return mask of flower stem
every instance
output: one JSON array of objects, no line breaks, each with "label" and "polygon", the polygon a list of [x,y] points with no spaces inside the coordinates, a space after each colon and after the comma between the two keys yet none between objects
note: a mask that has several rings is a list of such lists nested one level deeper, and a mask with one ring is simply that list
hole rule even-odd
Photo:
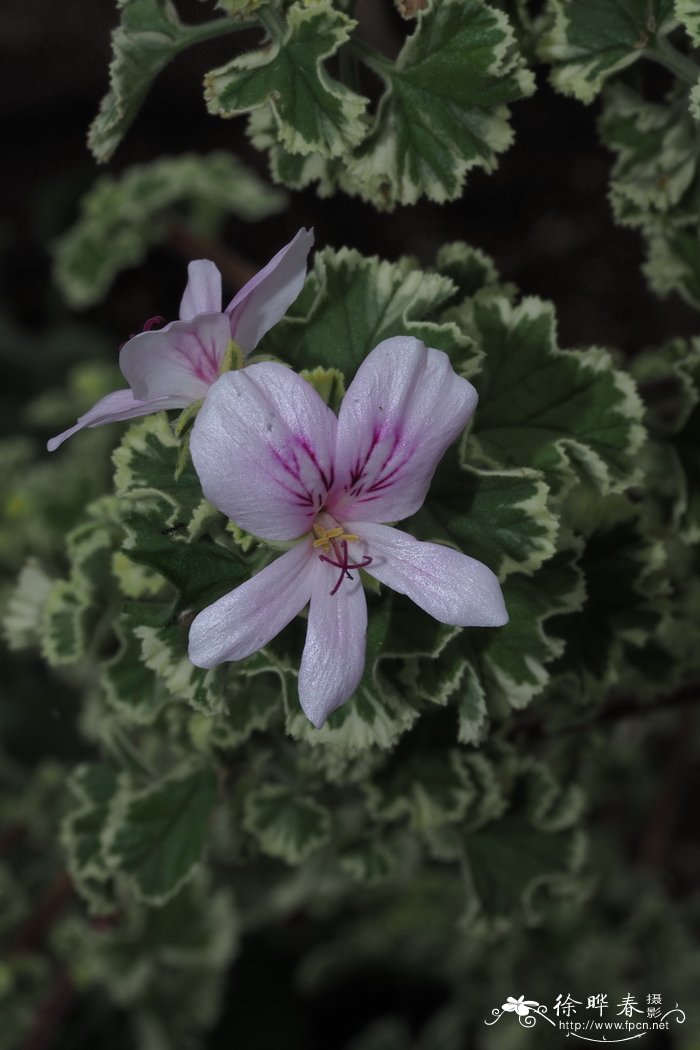
[{"label": "flower stem", "polygon": [[348,50],[355,54],[364,64],[385,78],[393,73],[394,69],[394,64],[357,37],[353,37],[349,42],[347,46]]},{"label": "flower stem", "polygon": [[284,21],[272,6],[262,6],[256,13],[258,19],[267,31],[272,40],[277,43],[281,43],[286,33],[286,26]]},{"label": "flower stem", "polygon": [[700,66],[690,58],[671,44],[666,36],[657,36],[652,45],[644,49],[643,54],[648,58],[664,66],[680,79],[694,86],[700,79]]},{"label": "flower stem", "polygon": [[253,28],[258,24],[252,20],[235,20],[231,18],[222,18],[196,25],[188,25],[185,47],[234,32]]}]

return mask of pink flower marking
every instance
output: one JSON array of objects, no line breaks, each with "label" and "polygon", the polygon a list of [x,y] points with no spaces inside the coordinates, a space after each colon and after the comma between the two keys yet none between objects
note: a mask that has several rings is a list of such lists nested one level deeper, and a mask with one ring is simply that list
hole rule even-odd
[{"label": "pink flower marking", "polygon": [[301,290],[305,279],[307,255],[313,243],[313,232],[303,229],[243,286],[223,311],[221,274],[210,260],[195,260],[188,265],[188,282],[181,302],[179,320],[155,329],[164,320],[158,316],[147,321],[142,332],[132,337],[121,347],[119,364],[130,388],[113,392],[100,400],[70,428],[48,441],[47,450],[54,451],[68,438],[84,428],[135,418],[165,409],[183,408],[203,398],[218,377],[230,341],[234,340],[247,356],[269,329],[279,321]]},{"label": "pink flower marking", "polygon": [[380,582],[405,595],[441,622],[461,626],[500,626],[508,621],[501,590],[493,571],[480,562],[447,546],[421,541],[385,523],[407,518],[421,507],[440,457],[463,429],[475,407],[478,395],[469,382],[455,373],[447,356],[413,338],[399,337],[385,340],[367,356],[349,387],[337,418],[310,384],[281,364],[266,362],[222,375],[212,388],[191,432],[191,454],[206,497],[240,526],[265,540],[298,542],[252,578],[198,614],[190,629],[189,654],[193,664],[206,668],[247,657],[264,646],[309,603],[307,635],[299,675],[299,698],[305,714],[317,727],[355,691],[364,671],[367,607],[358,570],[363,569]]}]

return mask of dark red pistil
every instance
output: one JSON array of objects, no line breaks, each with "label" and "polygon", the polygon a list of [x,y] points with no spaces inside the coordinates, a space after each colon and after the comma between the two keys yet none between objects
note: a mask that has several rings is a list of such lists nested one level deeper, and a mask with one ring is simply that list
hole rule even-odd
[{"label": "dark red pistil", "polygon": [[336,542],[331,541],[337,560],[330,558],[325,555],[320,555],[320,560],[325,562],[341,570],[339,577],[333,589],[331,590],[330,595],[334,596],[338,591],[345,578],[352,580],[349,569],[359,569],[367,567],[372,562],[372,558],[368,556],[364,557],[360,563],[349,563],[348,558],[348,546],[347,541],[343,540],[340,542],[341,551],[338,550],[338,546]]}]

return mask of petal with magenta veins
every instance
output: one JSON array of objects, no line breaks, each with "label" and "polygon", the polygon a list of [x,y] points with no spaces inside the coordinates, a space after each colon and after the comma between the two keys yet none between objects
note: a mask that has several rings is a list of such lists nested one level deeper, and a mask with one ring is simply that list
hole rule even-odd
[{"label": "petal with magenta veins", "polygon": [[289,540],[309,532],[333,482],[333,454],[337,419],[312,386],[281,363],[265,362],[222,375],[209,392],[193,426],[190,442],[191,455],[207,499],[244,529],[266,540]]},{"label": "petal with magenta veins", "polygon": [[48,451],[53,452],[65,441],[74,434],[83,429],[136,418],[162,410],[184,407],[190,402],[181,397],[162,397],[145,400],[137,400],[130,389],[112,392],[100,400],[86,413],[80,417],[75,425],[49,440],[47,444]]},{"label": "petal with magenta veins", "polygon": [[299,700],[304,713],[317,728],[321,728],[330,714],[352,696],[363,676],[365,661],[367,618],[367,605],[358,571],[351,571],[352,579],[346,579],[335,594],[331,594],[336,582],[337,570],[316,558],[311,574],[313,578],[306,639],[299,674]]},{"label": "petal with magenta veins", "polygon": [[225,309],[230,318],[232,337],[246,355],[251,352],[262,338],[284,315],[291,304],[299,295],[305,280],[308,254],[314,242],[313,230],[301,229],[292,240],[241,288]]},{"label": "petal with magenta veins", "polygon": [[339,520],[384,522],[401,520],[416,512],[424,502],[430,482],[439,461],[448,447],[462,431],[476,406],[477,394],[470,382],[456,374],[446,353],[426,346],[416,338],[400,336],[384,340],[364,360],[345,394],[339,413],[336,464],[336,483],[328,508]]},{"label": "petal with magenta veins", "polygon": [[222,281],[220,272],[214,263],[209,260],[202,259],[191,261],[188,265],[188,281],[181,300],[179,317],[181,321],[190,320],[200,314],[222,313]]},{"label": "petal with magenta veins", "polygon": [[420,541],[398,529],[376,523],[358,522],[352,526],[362,541],[362,547],[373,560],[365,571],[381,583],[406,596],[440,622],[457,626],[488,627],[503,626],[509,621],[500,585],[496,576],[486,565],[452,548],[435,543]]},{"label": "petal with magenta veins", "polygon": [[172,322],[161,329],[140,333],[128,341],[120,351],[120,368],[137,398],[144,400],[160,396],[177,396],[186,398],[185,405],[202,398],[218,377],[220,368],[230,342],[230,331],[226,316],[220,313],[196,316],[193,320]]},{"label": "petal with magenta veins", "polygon": [[226,661],[241,660],[262,648],[284,628],[308,603],[311,592],[312,576],[309,570],[313,547],[309,539],[304,539],[244,583],[199,613],[191,625],[189,636],[189,658],[195,666],[210,669]]}]

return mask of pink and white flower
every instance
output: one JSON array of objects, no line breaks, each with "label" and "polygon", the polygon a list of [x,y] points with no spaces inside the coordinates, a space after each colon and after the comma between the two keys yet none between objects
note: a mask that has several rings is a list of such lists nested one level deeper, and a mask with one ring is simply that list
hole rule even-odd
[{"label": "pink and white flower", "polygon": [[307,636],[299,674],[299,696],[303,710],[314,726],[321,727],[331,712],[353,695],[364,670],[367,608],[358,569],[406,596],[441,622],[461,626],[501,626],[508,620],[499,583],[489,567],[449,547],[419,540],[384,523],[404,519],[420,509],[439,460],[467,423],[478,398],[472,384],[455,373],[446,355],[409,336],[382,341],[365,359],[348,389],[337,418],[309,383],[281,364],[269,362],[224,374],[212,388],[191,432],[191,452],[206,498],[244,529],[268,541],[297,541],[291,548],[249,580],[198,614],[191,626],[188,652],[194,665],[209,669],[225,661],[242,659],[261,649],[309,603]]},{"label": "pink and white flower", "polygon": [[75,433],[85,428],[139,417],[165,409],[183,408],[203,398],[217,378],[232,339],[247,356],[270,328],[279,321],[301,290],[305,279],[307,255],[313,243],[313,231],[302,230],[242,287],[222,312],[222,276],[213,261],[195,260],[188,265],[188,282],[181,301],[179,319],[158,330],[146,330],[130,339],[120,350],[119,366],[130,387],[110,393],[99,401],[70,428],[48,441],[47,448],[52,452]]}]

